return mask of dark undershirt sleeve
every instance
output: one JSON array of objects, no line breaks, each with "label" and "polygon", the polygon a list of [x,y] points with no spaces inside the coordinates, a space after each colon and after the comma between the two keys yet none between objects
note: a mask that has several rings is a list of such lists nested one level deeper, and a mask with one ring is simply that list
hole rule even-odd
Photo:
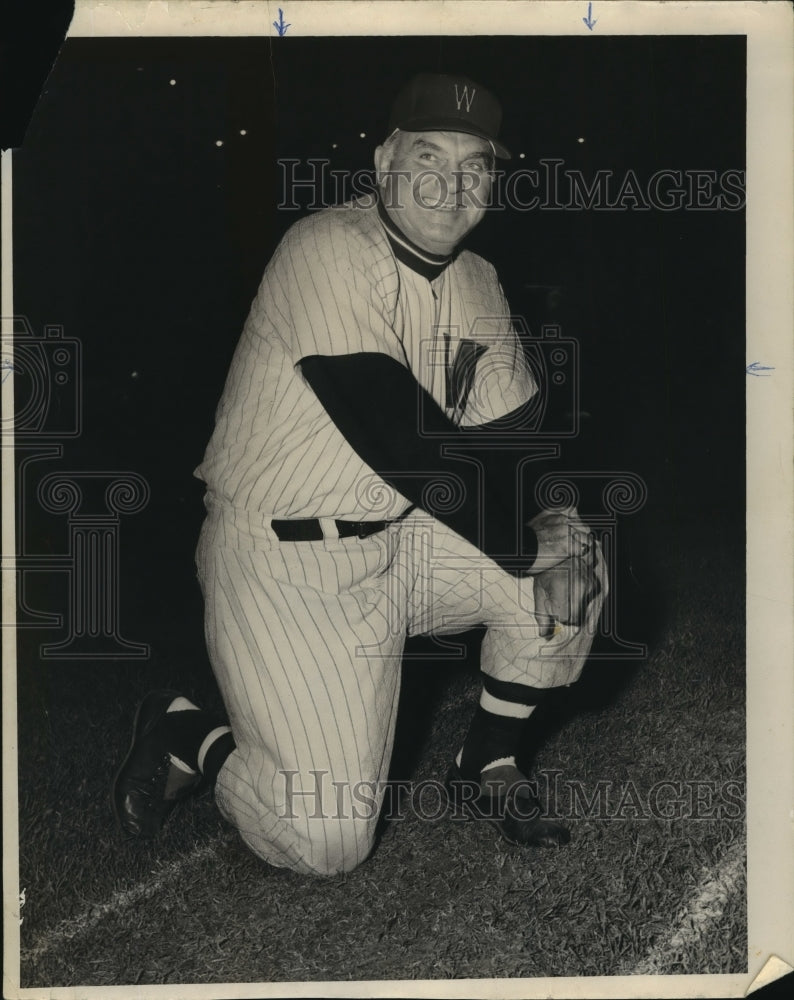
[{"label": "dark undershirt sleeve", "polygon": [[[517,539],[519,517],[508,498],[489,490],[476,464],[441,455],[441,442],[466,444],[467,433],[454,425],[406,367],[384,354],[362,353],[350,355],[305,357],[299,363],[303,376],[351,447],[381,478],[408,499],[450,527],[515,576],[524,574],[531,566],[537,553],[537,537],[527,526]],[[455,510],[445,509],[442,490],[435,489],[444,473],[461,480],[464,500]],[[433,497],[443,500],[434,510]],[[418,424],[420,412],[423,426],[420,434]]]}]

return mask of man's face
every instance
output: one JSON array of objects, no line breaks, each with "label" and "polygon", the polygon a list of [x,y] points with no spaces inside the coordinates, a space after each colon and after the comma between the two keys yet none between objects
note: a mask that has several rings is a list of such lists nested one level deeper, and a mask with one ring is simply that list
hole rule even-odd
[{"label": "man's face", "polygon": [[494,153],[485,139],[459,132],[435,131],[430,132],[400,132],[393,143],[380,146],[375,151],[375,162],[384,205],[388,214],[407,237],[424,250],[441,255],[449,254],[483,217],[490,194]]}]

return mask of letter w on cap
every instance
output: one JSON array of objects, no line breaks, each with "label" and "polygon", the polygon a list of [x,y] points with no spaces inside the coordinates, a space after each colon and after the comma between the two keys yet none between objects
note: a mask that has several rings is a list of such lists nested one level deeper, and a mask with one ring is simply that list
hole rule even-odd
[{"label": "letter w on cap", "polygon": [[464,85],[462,96],[459,92],[457,82],[455,86],[457,110],[460,110],[464,100],[466,104],[466,111],[470,112],[471,108],[476,92],[476,88],[472,88],[471,94],[469,97],[468,86]]}]

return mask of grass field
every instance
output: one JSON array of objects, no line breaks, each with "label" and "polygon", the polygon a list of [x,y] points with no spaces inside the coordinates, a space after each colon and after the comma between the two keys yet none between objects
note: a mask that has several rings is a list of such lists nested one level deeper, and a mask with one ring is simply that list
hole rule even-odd
[{"label": "grass field", "polygon": [[[744,842],[744,547],[741,526],[715,523],[668,525],[652,555],[616,584],[622,636],[650,644],[645,660],[593,660],[579,684],[536,716],[533,745],[527,749],[542,787],[558,773],[557,810],[571,815],[572,843],[557,852],[526,852],[500,841],[489,825],[424,818],[407,807],[404,818],[386,824],[371,860],[349,875],[319,880],[265,867],[244,849],[205,793],[181,809],[157,843],[127,844],[116,834],[108,802],[108,783],[126,744],[134,705],[149,687],[173,683],[206,702],[217,698],[202,652],[196,601],[162,609],[150,662],[42,665],[29,649],[20,656],[20,885],[24,890],[21,968],[23,986],[256,982],[610,975],[622,973],[736,973],[747,968]],[[478,697],[475,634],[465,664],[430,663],[431,643],[416,643],[406,664],[394,777],[441,780]]]}]

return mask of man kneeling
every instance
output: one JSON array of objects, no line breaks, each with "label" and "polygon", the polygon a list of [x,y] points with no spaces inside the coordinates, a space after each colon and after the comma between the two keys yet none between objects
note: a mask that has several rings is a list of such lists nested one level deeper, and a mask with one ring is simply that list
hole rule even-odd
[{"label": "man kneeling", "polygon": [[[378,193],[304,218],[288,231],[266,269],[229,371],[210,444],[197,474],[206,484],[207,513],[195,557],[204,598],[207,649],[230,720],[222,726],[175,691],[153,692],[138,708],[131,749],[114,783],[113,802],[121,827],[131,836],[155,835],[173,806],[204,778],[215,784],[217,804],[255,853],[271,864],[318,875],[351,870],[371,853],[393,745],[403,647],[408,634],[450,634],[483,624],[481,699],[462,746],[451,761],[446,785],[455,808],[494,822],[507,840],[527,846],[559,846],[570,839],[566,826],[544,816],[516,762],[530,715],[545,694],[578,678],[588,655],[607,586],[601,550],[573,509],[540,512],[527,523],[515,501],[482,481],[477,465],[451,456],[455,448],[516,418],[537,392],[494,268],[459,244],[485,215],[496,158],[510,157],[498,138],[502,110],[489,91],[463,77],[423,74],[410,81],[394,104],[388,136],[375,152]],[[352,789],[373,789],[367,808],[353,808]]]}]

